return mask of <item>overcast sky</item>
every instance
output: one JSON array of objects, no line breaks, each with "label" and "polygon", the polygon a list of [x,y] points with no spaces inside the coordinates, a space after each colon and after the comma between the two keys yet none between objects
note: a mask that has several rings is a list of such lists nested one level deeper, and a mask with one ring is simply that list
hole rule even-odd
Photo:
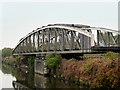
[{"label": "overcast sky", "polygon": [[[97,2],[88,2],[89,0],[82,2],[9,2],[6,1],[1,3],[1,10],[0,14],[1,18],[0,17],[0,22],[2,26],[1,28],[2,36],[2,42],[0,42],[0,49],[4,47],[9,47],[14,48],[17,44],[20,38],[24,37],[26,35],[37,28],[51,23],[72,23],[83,24],[92,26],[105,27],[105,28],[118,29],[118,2],[113,0],[109,0],[112,2],[99,2],[101,1]],[[14,1],[16,0],[11,0]],[[34,0],[29,0],[32,1]]]}]

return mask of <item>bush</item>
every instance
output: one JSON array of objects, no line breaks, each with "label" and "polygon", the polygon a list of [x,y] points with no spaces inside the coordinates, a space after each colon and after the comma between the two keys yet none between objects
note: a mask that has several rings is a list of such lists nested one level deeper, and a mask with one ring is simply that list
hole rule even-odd
[{"label": "bush", "polygon": [[117,58],[118,58],[118,54],[110,51],[104,54],[105,59],[106,58],[110,58],[109,59],[113,60]]},{"label": "bush", "polygon": [[62,58],[60,54],[52,53],[54,54],[48,54],[45,56],[46,62],[45,60],[45,65],[47,68],[52,69],[55,67],[59,64],[59,62]]},{"label": "bush", "polygon": [[120,73],[120,71],[117,69],[120,68],[120,64],[118,54],[113,52],[108,52],[101,58],[91,58],[84,60],[78,60],[80,61],[73,59],[67,60],[65,59],[61,60],[61,62],[59,66],[57,71],[57,75],[60,75],[64,77],[65,79],[74,81],[78,81],[81,83],[79,84],[85,85],[89,85],[90,88],[94,88],[97,87],[95,88],[103,87],[112,88],[116,88],[120,87],[120,85],[117,84],[120,83],[120,77],[119,79]]}]

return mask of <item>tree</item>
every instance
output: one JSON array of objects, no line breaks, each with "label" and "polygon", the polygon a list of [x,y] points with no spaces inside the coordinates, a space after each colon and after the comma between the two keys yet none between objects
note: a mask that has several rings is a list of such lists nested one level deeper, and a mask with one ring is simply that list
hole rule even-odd
[{"label": "tree", "polygon": [[10,48],[3,48],[2,51],[2,56],[3,58],[8,56],[12,55],[12,49]]}]

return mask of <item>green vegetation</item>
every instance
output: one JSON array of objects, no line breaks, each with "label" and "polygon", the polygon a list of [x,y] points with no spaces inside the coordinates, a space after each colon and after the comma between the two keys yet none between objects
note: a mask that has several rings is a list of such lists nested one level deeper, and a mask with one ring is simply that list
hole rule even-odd
[{"label": "green vegetation", "polygon": [[3,63],[10,64],[16,60],[12,57],[12,49],[10,48],[2,48],[4,49],[0,50],[0,56],[2,56],[2,59],[1,60]]},{"label": "green vegetation", "polygon": [[120,68],[120,62],[118,62],[118,60],[119,58],[117,53],[110,52],[106,52],[108,53],[104,54],[102,58],[92,58],[80,61],[78,61],[74,59],[67,60],[63,59],[60,64],[60,65],[57,66],[56,72],[57,76],[61,76],[67,80],[71,80],[76,82],[82,85],[86,85],[90,87],[91,88],[98,88],[102,87],[107,88],[116,88],[120,87],[120,85],[117,83],[120,83],[119,77],[120,75],[120,71],[119,73],[118,68]]},{"label": "green vegetation", "polygon": [[34,57],[28,57],[28,68],[29,72],[33,73],[34,71],[34,60],[35,62]]},{"label": "green vegetation", "polygon": [[13,57],[12,54],[12,50],[14,49],[8,48],[2,48],[4,49],[0,50],[0,54],[2,57],[1,62],[2,60],[2,63],[10,65],[12,65],[20,67],[21,65],[25,65],[26,64],[27,65],[28,64],[27,59],[27,57],[23,56],[17,56]]},{"label": "green vegetation", "polygon": [[60,60],[62,59],[60,54],[56,54],[54,53],[52,54],[47,54],[45,57],[46,61],[45,62],[45,66],[50,69],[52,69],[58,65]]},{"label": "green vegetation", "polygon": [[45,57],[46,61],[45,59],[45,65],[48,69],[49,70],[49,74],[54,75],[56,70],[56,67],[59,65],[60,61],[62,58],[60,54],[53,53],[51,54],[47,54]]},{"label": "green vegetation", "polygon": [[14,65],[19,66],[25,64],[27,65],[27,58],[24,56],[18,56],[14,57],[10,57],[6,58],[7,57],[3,58],[2,59],[2,63],[10,65]]},{"label": "green vegetation", "polygon": [[13,55],[12,54],[12,49],[10,48],[4,48],[0,51],[2,51],[2,56],[3,58],[9,56]]}]

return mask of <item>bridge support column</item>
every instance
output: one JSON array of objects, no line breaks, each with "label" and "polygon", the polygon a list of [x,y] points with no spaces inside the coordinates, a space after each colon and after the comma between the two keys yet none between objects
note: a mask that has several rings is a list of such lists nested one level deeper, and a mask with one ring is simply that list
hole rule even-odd
[{"label": "bridge support column", "polygon": [[46,67],[45,66],[45,56],[43,55],[38,54],[40,55],[36,55],[35,64],[35,73],[41,74],[44,75],[48,73],[48,71]]}]

